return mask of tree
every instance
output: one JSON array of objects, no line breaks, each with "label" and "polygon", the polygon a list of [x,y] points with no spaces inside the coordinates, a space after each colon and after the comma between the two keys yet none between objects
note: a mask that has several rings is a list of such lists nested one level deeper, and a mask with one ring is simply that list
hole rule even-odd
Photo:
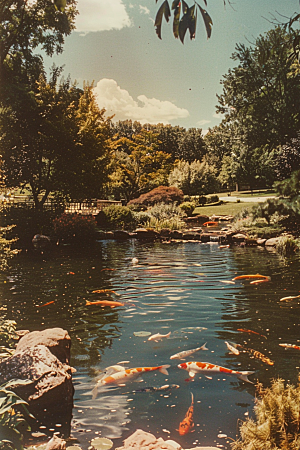
[{"label": "tree", "polygon": [[0,128],[3,132],[0,146],[3,162],[3,170],[6,186],[11,187],[18,186],[22,188],[28,185],[31,191],[36,209],[42,208],[50,193],[59,194],[78,200],[99,195],[108,176],[108,155],[109,119],[104,118],[105,111],[98,108],[93,93],[93,86],[85,86],[83,90],[77,88],[69,79],[58,81],[60,70],[54,68],[49,82],[42,73],[34,90],[26,90],[20,97],[18,104],[11,108],[2,109],[0,115]]},{"label": "tree", "polygon": [[26,69],[27,65],[40,59],[32,53],[39,45],[50,57],[55,53],[62,52],[64,37],[70,34],[75,27],[74,21],[77,13],[75,0],[70,0],[62,2],[62,0],[45,0],[41,1],[37,0],[2,0],[0,4],[0,82],[2,90],[4,81],[11,83],[11,74],[16,72],[16,67],[20,72],[20,68]]},{"label": "tree", "polygon": [[167,184],[167,178],[172,166],[170,155],[159,150],[159,142],[155,133],[142,129],[139,134],[132,135],[132,139],[122,138],[112,141],[112,147],[114,151],[113,158],[113,163],[114,171],[110,177],[110,192],[119,198],[122,197],[128,201],[158,186]]},{"label": "tree", "polygon": [[201,162],[197,160],[190,163],[188,161],[180,160],[169,176],[169,185],[174,186],[182,190],[187,195],[201,195],[216,192],[218,186],[218,182],[216,176],[216,171],[214,167],[210,165],[204,160]]},{"label": "tree", "polygon": [[202,160],[206,152],[206,148],[202,133],[202,129],[198,128],[189,128],[186,132],[182,133],[178,143],[178,148],[179,158],[191,162],[195,160]]},{"label": "tree", "polygon": [[300,167],[300,132],[298,132],[296,137],[291,139],[291,141],[283,145],[276,149],[275,170],[278,180],[283,180],[290,177],[293,171],[296,167]]}]

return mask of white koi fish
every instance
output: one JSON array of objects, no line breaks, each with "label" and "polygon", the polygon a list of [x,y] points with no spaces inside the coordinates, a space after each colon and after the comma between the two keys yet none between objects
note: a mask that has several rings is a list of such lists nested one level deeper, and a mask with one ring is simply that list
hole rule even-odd
[{"label": "white koi fish", "polygon": [[292,299],[300,298],[300,295],[296,295],[298,296],[289,296],[281,298],[280,301],[284,301],[288,302],[294,300]]},{"label": "white koi fish", "polygon": [[152,335],[148,338],[148,341],[150,341],[159,342],[157,341],[164,339],[162,338],[167,338],[171,335],[171,331],[167,334],[163,335],[159,333]]},{"label": "white koi fish", "polygon": [[240,352],[239,351],[237,348],[230,344],[226,341],[225,342],[225,343],[228,349],[232,354],[239,355]]},{"label": "white koi fish", "polygon": [[168,364],[164,365],[153,367],[137,367],[139,368],[126,369],[113,373],[108,376],[104,377],[99,381],[100,385],[106,385],[113,384],[120,385],[133,380],[137,378],[143,374],[141,373],[148,372],[157,370],[165,375],[169,375],[167,369],[171,366]]},{"label": "white koi fish", "polygon": [[186,363],[182,363],[177,366],[181,369],[187,370],[191,378],[194,378],[197,373],[203,374],[204,375],[217,374],[221,373],[235,376],[241,380],[254,384],[246,376],[253,374],[255,371],[237,371],[233,370],[217,365],[205,362],[188,362]]},{"label": "white koi fish", "polygon": [[193,349],[180,352],[175,354],[170,357],[170,359],[184,359],[187,357],[200,350],[208,350],[207,346],[206,348],[206,343],[201,346],[201,347]]}]

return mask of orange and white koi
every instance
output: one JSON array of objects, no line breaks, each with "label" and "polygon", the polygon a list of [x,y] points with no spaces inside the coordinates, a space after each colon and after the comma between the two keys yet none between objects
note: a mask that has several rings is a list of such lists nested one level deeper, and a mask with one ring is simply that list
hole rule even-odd
[{"label": "orange and white koi", "polygon": [[293,299],[300,298],[300,295],[296,296],[289,296],[281,298],[280,301],[284,301],[289,302],[287,301],[292,301]]},{"label": "orange and white koi", "polygon": [[239,379],[253,384],[247,377],[255,372],[253,371],[237,371],[230,369],[217,365],[206,362],[189,362],[185,363],[178,364],[178,368],[183,369],[188,371],[190,378],[194,378],[197,373],[204,374],[204,375],[217,374],[221,373],[224,374],[236,376]]},{"label": "orange and white koi", "polygon": [[250,279],[255,279],[259,278],[266,279],[266,278],[270,279],[270,277],[258,274],[252,275],[252,274],[250,275],[242,275],[235,277],[232,279],[233,281],[237,280]]},{"label": "orange and white koi", "polygon": [[300,350],[300,346],[298,346],[294,344],[281,343],[278,345],[287,349],[288,348],[290,348]]},{"label": "orange and white koi", "polygon": [[178,431],[180,436],[186,435],[188,433],[195,430],[193,430],[194,426],[193,418],[194,410],[194,399],[193,394],[191,394],[192,398],[191,404],[182,422],[180,422]]},{"label": "orange and white koi", "polygon": [[102,307],[108,306],[112,308],[119,306],[124,306],[124,303],[115,301],[103,300],[99,300],[101,301],[93,301],[95,302],[90,301],[86,301],[86,305],[97,305],[104,306]]},{"label": "orange and white koi", "polygon": [[120,370],[113,373],[108,376],[101,378],[98,383],[101,385],[105,385],[114,384],[120,385],[130,381],[134,380],[146,372],[155,371],[157,370],[163,374],[169,375],[167,369],[171,366],[168,364],[154,367],[141,367],[129,369]]},{"label": "orange and white koi", "polygon": [[170,359],[184,359],[187,357],[200,350],[208,350],[207,346],[206,348],[206,343],[200,347],[193,349],[180,352],[175,354],[170,357]]},{"label": "orange and white koi", "polygon": [[269,365],[274,365],[274,361],[273,361],[262,353],[256,350],[249,348],[241,346],[243,345],[237,344],[238,347],[249,353],[255,357],[255,358],[259,359],[263,362]]},{"label": "orange and white koi", "polygon": [[268,338],[264,335],[262,335],[259,333],[249,329],[237,329],[237,331],[248,333],[250,333],[263,337],[267,339]]},{"label": "orange and white koi", "polygon": [[148,339],[148,341],[151,341],[158,342],[158,341],[163,339],[164,338],[168,338],[171,334],[171,330],[170,332],[164,335],[159,333],[157,333],[153,335],[151,335]]},{"label": "orange and white koi", "polygon": [[[225,343],[228,349],[232,354],[239,355],[240,352],[239,351],[234,345],[229,344],[229,342],[225,341]],[[236,343],[235,345],[237,345]]]}]

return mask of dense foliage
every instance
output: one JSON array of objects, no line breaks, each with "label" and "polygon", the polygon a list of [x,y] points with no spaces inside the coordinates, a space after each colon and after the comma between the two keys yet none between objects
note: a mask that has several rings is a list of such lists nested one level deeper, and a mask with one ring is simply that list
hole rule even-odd
[{"label": "dense foliage", "polygon": [[180,203],[183,201],[183,191],[175,187],[160,186],[156,188],[145,194],[143,194],[139,197],[130,201],[128,205],[132,205],[139,204],[149,206],[151,206],[157,203],[164,203],[166,204],[175,202]]},{"label": "dense foliage", "polygon": [[59,217],[53,220],[53,232],[56,238],[63,241],[68,243],[73,242],[82,243],[94,240],[95,237],[96,223],[95,219],[91,216],[83,216],[79,214],[70,214],[64,213]]}]

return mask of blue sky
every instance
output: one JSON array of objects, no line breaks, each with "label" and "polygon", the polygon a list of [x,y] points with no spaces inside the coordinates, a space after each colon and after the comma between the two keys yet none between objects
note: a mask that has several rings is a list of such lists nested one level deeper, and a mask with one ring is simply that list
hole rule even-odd
[{"label": "blue sky", "polygon": [[[223,0],[207,0],[207,9],[213,20],[212,37],[207,41],[203,23],[199,15],[195,41],[191,41],[187,35],[184,45],[172,36],[172,24],[164,22],[162,28],[162,41],[157,38],[154,27],[155,14],[162,0],[116,0],[78,0],[79,15],[76,22],[77,30],[66,39],[63,55],[45,59],[48,66],[54,63],[65,67],[65,73],[82,85],[84,81],[94,82],[99,107],[105,107],[108,115],[115,114],[115,120],[133,119],[142,122],[172,124],[187,128],[198,127],[204,130],[218,124],[221,118],[215,114],[216,94],[222,93],[221,78],[234,64],[230,57],[239,41],[248,44],[254,41],[256,37],[272,27],[270,21],[274,15],[278,18],[300,12],[299,0],[233,0],[233,8],[223,6]],[[203,0],[197,2],[206,9]],[[192,0],[186,0],[190,5]]]}]

